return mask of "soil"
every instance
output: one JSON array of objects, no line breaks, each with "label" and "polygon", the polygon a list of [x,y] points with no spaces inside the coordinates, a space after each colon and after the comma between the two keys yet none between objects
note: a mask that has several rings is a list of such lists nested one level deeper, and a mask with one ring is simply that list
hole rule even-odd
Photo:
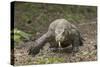
[{"label": "soil", "polygon": [[77,25],[79,28],[83,38],[84,38],[85,42],[84,40],[84,46],[82,46],[80,47],[80,51],[74,54],[74,55],[70,52],[66,51],[58,52],[54,52],[49,49],[50,44],[48,43],[47,42],[43,49],[38,53],[40,54],[38,54],[34,57],[30,56],[27,51],[29,48],[33,43],[33,41],[31,41],[20,43],[21,44],[17,46],[19,47],[15,47],[14,50],[14,65],[22,65],[37,64],[43,64],[41,63],[37,63],[39,59],[46,60],[48,58],[64,58],[64,61],[62,62],[52,62],[55,63],[63,63],[78,62],[92,61],[96,61],[97,59],[97,25],[96,21],[94,21],[92,22],[80,24]]}]

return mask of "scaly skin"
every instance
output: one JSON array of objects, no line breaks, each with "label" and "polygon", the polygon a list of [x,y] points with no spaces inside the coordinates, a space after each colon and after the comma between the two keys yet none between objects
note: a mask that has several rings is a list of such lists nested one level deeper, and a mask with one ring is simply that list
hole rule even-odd
[{"label": "scaly skin", "polygon": [[64,48],[62,47],[68,47],[66,46],[72,45],[72,48],[73,52],[77,52],[79,50],[79,46],[83,45],[82,38],[79,31],[77,27],[66,20],[64,19],[58,19],[54,21],[50,24],[50,25],[48,29],[47,33],[46,33],[35,41],[35,46],[33,47],[34,46],[30,47],[29,52],[29,54],[34,55],[38,54],[40,50],[41,48],[42,50],[42,48],[45,44],[46,42],[50,42],[51,46],[49,47],[53,48],[51,47],[58,48],[59,48],[59,43],[58,45],[59,41],[61,43],[60,46],[60,47]]}]

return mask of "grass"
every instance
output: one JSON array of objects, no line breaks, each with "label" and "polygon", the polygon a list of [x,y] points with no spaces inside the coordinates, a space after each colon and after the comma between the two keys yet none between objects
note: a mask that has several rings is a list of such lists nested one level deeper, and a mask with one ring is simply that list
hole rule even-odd
[{"label": "grass", "polygon": [[13,33],[15,34],[13,35],[12,36],[13,40],[17,43],[18,43],[25,39],[28,40],[29,40],[31,35],[22,31],[17,29],[16,27],[12,32]]},{"label": "grass", "polygon": [[[84,21],[82,20],[90,20],[97,17],[97,7],[94,6],[90,7],[92,6],[87,6],[71,5],[65,5],[51,4],[53,5],[49,4],[44,4],[38,3],[38,4],[23,2],[16,2],[15,5],[15,22],[18,22],[15,25],[15,27],[19,29],[24,31],[24,32],[33,34],[33,35],[37,33],[38,31],[41,32],[44,30],[48,30],[45,28],[48,28],[49,24],[54,20],[60,18],[64,18],[72,22],[81,23]],[[31,23],[28,23],[28,21],[31,21]]]},{"label": "grass", "polygon": [[53,57],[45,58],[42,57],[40,58],[36,61],[36,64],[49,64],[56,63],[60,63],[64,62],[64,58]]}]

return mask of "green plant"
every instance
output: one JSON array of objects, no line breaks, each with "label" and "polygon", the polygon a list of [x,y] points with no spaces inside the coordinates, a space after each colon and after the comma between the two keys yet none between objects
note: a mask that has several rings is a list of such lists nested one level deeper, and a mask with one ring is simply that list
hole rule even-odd
[{"label": "green plant", "polygon": [[31,35],[22,31],[17,29],[16,27],[12,32],[13,33],[12,38],[13,38],[15,42],[19,42],[25,39],[28,40],[29,40]]},{"label": "green plant", "polygon": [[51,57],[47,58],[40,58],[37,60],[37,64],[47,64],[56,63],[60,63],[64,62],[64,58],[54,57]]}]

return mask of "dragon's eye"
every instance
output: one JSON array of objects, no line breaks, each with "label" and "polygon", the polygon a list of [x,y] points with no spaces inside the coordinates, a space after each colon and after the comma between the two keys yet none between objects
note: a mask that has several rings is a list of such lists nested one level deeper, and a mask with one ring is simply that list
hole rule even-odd
[{"label": "dragon's eye", "polygon": [[65,31],[63,31],[62,35],[65,35]]}]

